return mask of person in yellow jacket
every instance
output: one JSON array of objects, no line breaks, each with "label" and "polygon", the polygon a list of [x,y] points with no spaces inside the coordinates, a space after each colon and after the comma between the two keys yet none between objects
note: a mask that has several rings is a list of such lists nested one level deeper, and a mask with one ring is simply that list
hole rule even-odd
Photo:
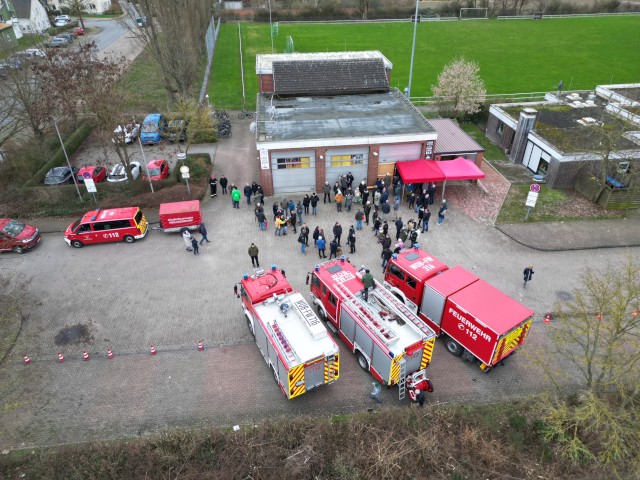
[{"label": "person in yellow jacket", "polygon": [[344,196],[341,190],[339,188],[335,196],[335,200],[337,208],[337,211],[340,212],[342,211],[342,203],[344,199]]},{"label": "person in yellow jacket", "polygon": [[287,221],[284,217],[284,215],[277,217],[275,222],[276,226],[275,231],[275,235],[279,236],[283,235],[281,234],[287,235],[287,231],[286,226]]}]

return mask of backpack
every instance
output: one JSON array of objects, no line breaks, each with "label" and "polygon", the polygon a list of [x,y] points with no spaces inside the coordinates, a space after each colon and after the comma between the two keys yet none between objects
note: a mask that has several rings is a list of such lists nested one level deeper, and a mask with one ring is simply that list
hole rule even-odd
[{"label": "backpack", "polygon": [[304,235],[301,233],[298,238],[298,242],[301,243],[305,243]]}]

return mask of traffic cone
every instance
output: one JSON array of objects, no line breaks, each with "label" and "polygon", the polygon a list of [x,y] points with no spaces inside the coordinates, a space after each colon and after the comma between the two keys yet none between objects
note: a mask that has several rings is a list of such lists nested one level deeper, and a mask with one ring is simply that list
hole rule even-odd
[{"label": "traffic cone", "polygon": [[109,346],[107,350],[107,355],[108,359],[112,359],[114,358],[114,354],[112,350],[111,350]]},{"label": "traffic cone", "polygon": [[83,350],[83,360],[86,361],[90,360],[90,358],[88,352],[85,350]]},{"label": "traffic cone", "polygon": [[204,350],[203,343],[202,341],[198,341],[198,350],[200,351]]},{"label": "traffic cone", "polygon": [[153,344],[150,347],[150,353],[151,355],[155,355],[156,354],[156,350]]},{"label": "traffic cone", "polygon": [[547,314],[544,319],[544,323],[546,324],[550,324],[551,323],[550,314]]},{"label": "traffic cone", "polygon": [[58,352],[58,359],[60,363],[64,362],[64,357],[61,352]]},{"label": "traffic cone", "polygon": [[24,355],[24,363],[27,365],[31,363],[31,361],[28,355]]}]

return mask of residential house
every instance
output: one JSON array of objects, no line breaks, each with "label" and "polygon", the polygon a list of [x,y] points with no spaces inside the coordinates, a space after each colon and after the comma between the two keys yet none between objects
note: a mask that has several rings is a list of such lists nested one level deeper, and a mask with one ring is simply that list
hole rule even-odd
[{"label": "residential house", "polygon": [[12,0],[15,10],[15,14],[17,18],[19,27],[23,34],[33,34],[45,32],[51,25],[45,8],[39,0]]}]

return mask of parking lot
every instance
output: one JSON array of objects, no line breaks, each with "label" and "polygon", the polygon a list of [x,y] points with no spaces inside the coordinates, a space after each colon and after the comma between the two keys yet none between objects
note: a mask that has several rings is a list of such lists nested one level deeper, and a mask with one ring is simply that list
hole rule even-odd
[{"label": "parking lot", "polygon": [[[269,231],[260,233],[251,207],[243,199],[239,210],[233,209],[228,195],[203,200],[202,208],[211,243],[203,245],[199,257],[187,252],[179,235],[152,230],[146,238],[132,244],[114,243],[74,249],[66,245],[60,232],[44,233],[41,245],[26,255],[7,254],[0,257],[2,275],[18,272],[32,279],[24,304],[25,321],[11,358],[2,368],[0,427],[0,448],[5,449],[139,435],[169,426],[204,426],[249,423],[279,415],[317,414],[327,415],[381,408],[406,408],[409,402],[398,403],[396,388],[383,392],[384,403],[378,407],[368,397],[372,376],[359,369],[353,355],[338,341],[342,354],[341,378],[334,384],[290,401],[281,394],[249,333],[232,285],[252,269],[247,250],[252,241],[260,248],[259,260],[264,268],[274,263],[285,270],[290,283],[309,297],[304,278],[318,260],[313,246],[302,256],[295,235],[274,237],[269,214]],[[527,345],[504,366],[487,373],[448,354],[439,341],[428,372],[436,388],[427,402],[482,402],[516,398],[540,390],[544,380],[532,361],[548,353],[544,312],[551,311],[559,293],[575,288],[584,267],[602,268],[625,259],[629,249],[559,252],[538,252],[518,244],[484,221],[478,222],[452,203],[444,226],[435,226],[419,240],[424,248],[451,266],[461,264],[536,312]],[[258,164],[248,128],[235,128],[233,137],[220,143],[215,152],[215,170],[240,185],[258,178]],[[369,228],[358,233],[357,252],[351,256],[352,263],[369,265],[376,279],[381,281],[380,248]],[[304,218],[312,230],[317,224],[328,231],[337,220],[348,230],[355,212],[336,213],[335,204],[320,204],[318,217]],[[56,343],[56,337],[69,326],[81,326],[79,344]],[[524,291],[521,282],[522,267],[535,264],[536,276]],[[21,357],[28,352],[33,362],[25,367]],[[83,347],[92,355],[89,362],[82,361]],[[405,206],[400,213],[405,220],[413,216]],[[107,346],[114,350],[115,359],[106,359]],[[204,341],[205,351],[197,351],[197,340]],[[150,356],[149,345],[154,344],[159,354]],[[66,356],[64,363],[56,361],[59,350]],[[162,145],[157,155],[172,154]]]}]

